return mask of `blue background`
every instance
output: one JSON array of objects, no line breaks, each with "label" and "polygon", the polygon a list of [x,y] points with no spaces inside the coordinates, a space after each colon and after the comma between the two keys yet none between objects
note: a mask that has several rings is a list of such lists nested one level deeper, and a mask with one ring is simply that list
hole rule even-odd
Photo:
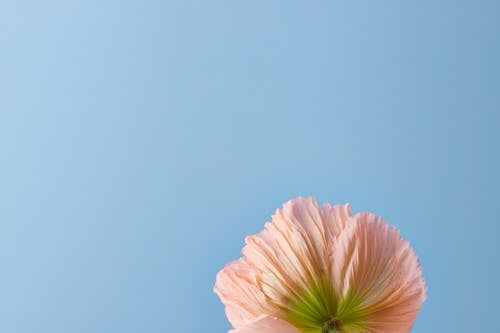
[{"label": "blue background", "polygon": [[420,256],[430,292],[413,332],[492,332],[498,327],[499,267],[500,133],[500,1],[219,1],[108,1],[4,0],[0,2],[0,329],[1,333],[158,332],[226,332],[229,327],[222,306],[212,289],[217,271],[239,255],[245,236],[259,231],[275,210],[291,197],[313,195],[321,202],[352,203],[354,212],[371,211],[384,216],[408,238]]}]

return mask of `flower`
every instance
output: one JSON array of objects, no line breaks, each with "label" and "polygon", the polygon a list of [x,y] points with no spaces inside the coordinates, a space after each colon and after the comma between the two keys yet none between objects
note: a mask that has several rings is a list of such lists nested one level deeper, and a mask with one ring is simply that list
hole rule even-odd
[{"label": "flower", "polygon": [[403,333],[410,331],[426,296],[426,286],[417,256],[407,241],[400,236],[397,229],[389,225],[380,217],[370,213],[359,213],[352,216],[349,204],[332,206],[325,203],[321,209],[314,198],[296,198],[284,204],[282,210],[277,210],[272,219],[259,234],[247,237],[242,258],[230,263],[218,273],[214,290],[225,305],[227,316],[234,328],[230,333]]}]

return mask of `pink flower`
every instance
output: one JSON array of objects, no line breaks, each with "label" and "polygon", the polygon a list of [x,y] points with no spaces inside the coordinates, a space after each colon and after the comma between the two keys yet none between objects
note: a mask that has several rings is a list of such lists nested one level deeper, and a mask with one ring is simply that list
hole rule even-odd
[{"label": "pink flower", "polygon": [[388,225],[382,218],[370,213],[360,213],[352,216],[349,204],[333,206],[325,203],[321,210],[313,198],[298,198],[285,203],[282,210],[277,210],[270,223],[266,223],[264,231],[246,238],[246,245],[243,249],[243,257],[229,264],[218,273],[214,290],[225,304],[227,316],[234,328],[230,333],[363,333],[405,333],[410,331],[426,296],[426,286],[417,256],[407,241],[401,238],[397,229]]}]

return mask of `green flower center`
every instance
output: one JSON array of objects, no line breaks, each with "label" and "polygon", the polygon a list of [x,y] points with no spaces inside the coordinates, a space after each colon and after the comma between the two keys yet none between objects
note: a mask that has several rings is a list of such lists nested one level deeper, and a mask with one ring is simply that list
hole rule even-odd
[{"label": "green flower center", "polygon": [[326,322],[323,326],[321,330],[321,333],[339,333],[342,331],[340,330],[341,324],[339,320],[335,318],[332,318]]},{"label": "green flower center", "polygon": [[297,291],[289,300],[289,306],[283,309],[286,316],[286,320],[299,329],[302,333],[354,333],[363,331],[366,326],[367,313],[362,308],[362,300],[352,292],[338,299],[329,280],[325,278],[321,281],[319,281],[309,288],[301,291]]}]

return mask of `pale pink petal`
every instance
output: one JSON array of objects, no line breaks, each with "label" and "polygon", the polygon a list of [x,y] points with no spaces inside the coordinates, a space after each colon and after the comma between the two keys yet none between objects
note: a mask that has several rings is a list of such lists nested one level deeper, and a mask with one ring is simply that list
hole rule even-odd
[{"label": "pale pink petal", "polygon": [[329,280],[330,268],[330,244],[344,228],[350,213],[350,205],[332,207],[326,204],[321,211],[313,198],[298,198],[285,203],[282,210],[277,210],[270,223],[265,223],[265,229],[260,233],[246,238],[246,245],[243,250],[244,257],[230,264],[218,274],[215,289],[226,307],[227,316],[234,327],[238,328],[255,320],[258,316],[263,314],[281,318],[287,318],[287,312],[293,301],[303,296],[305,290]]},{"label": "pale pink petal", "polygon": [[[295,297],[306,288],[315,284],[320,280],[328,277],[330,268],[328,239],[345,225],[344,214],[339,213],[340,208],[328,208],[325,213],[327,224],[323,220],[322,214],[317,203],[313,198],[298,198],[285,203],[282,210],[277,210],[271,223],[266,223],[264,230],[257,235],[247,237],[246,241],[247,245],[243,250],[247,263],[255,270],[263,292],[272,303],[282,308],[286,308],[290,299]],[[279,316],[279,312],[267,313],[267,314]],[[347,207],[344,211],[350,211]]]},{"label": "pale pink petal", "polygon": [[321,215],[325,229],[326,236],[328,243],[328,247],[330,250],[334,240],[338,237],[345,227],[347,221],[351,216],[351,204],[339,205],[331,206],[330,204],[326,203],[322,205]]},{"label": "pale pink petal", "polygon": [[285,321],[273,317],[267,316],[262,316],[257,320],[245,326],[229,331],[229,333],[301,333],[299,330]]},{"label": "pale pink petal", "polygon": [[367,213],[360,213],[349,220],[345,229],[334,243],[332,259],[333,263],[332,274],[334,289],[340,300],[348,295],[354,295],[361,301],[359,310],[359,314],[364,318],[366,331],[377,333],[406,333],[410,331],[426,296],[426,287],[417,257],[407,241],[400,237],[398,230],[390,226],[380,217]]},{"label": "pale pink petal", "polygon": [[226,314],[233,327],[239,327],[255,321],[260,316],[266,311],[267,306],[265,296],[260,289],[255,272],[247,264],[244,258],[232,262],[217,274],[216,282],[214,290],[226,306]]}]

